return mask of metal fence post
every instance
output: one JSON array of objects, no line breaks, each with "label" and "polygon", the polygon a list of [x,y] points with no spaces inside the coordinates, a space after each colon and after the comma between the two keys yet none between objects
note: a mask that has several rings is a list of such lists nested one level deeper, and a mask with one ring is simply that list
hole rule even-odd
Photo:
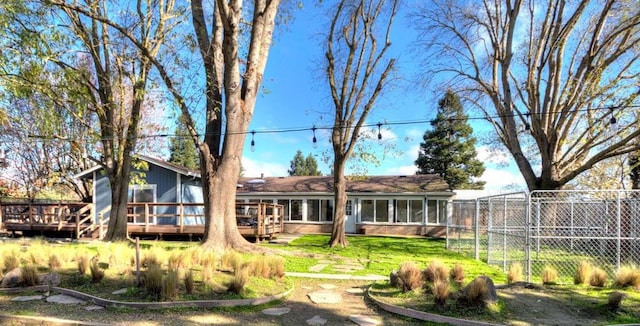
[{"label": "metal fence post", "polygon": [[621,199],[621,195],[619,191],[617,193],[616,200],[617,204],[616,213],[617,230],[616,243],[616,272],[620,272],[621,258]]},{"label": "metal fence post", "polygon": [[476,260],[480,260],[480,234],[479,230],[480,212],[480,206],[479,199],[476,199],[475,202],[474,226],[474,233],[475,243],[474,245],[475,249],[474,256]]},{"label": "metal fence post", "polygon": [[531,257],[530,252],[531,242],[530,238],[531,226],[531,214],[530,216],[531,210],[530,208],[531,204],[531,198],[530,194],[525,194],[525,226],[524,224],[525,232],[525,273],[526,273],[525,277],[527,282],[531,282]]}]

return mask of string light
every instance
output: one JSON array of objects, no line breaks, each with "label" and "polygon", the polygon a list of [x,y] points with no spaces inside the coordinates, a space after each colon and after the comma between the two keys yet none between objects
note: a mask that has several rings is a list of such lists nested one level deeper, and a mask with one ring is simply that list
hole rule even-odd
[{"label": "string light", "polygon": [[525,127],[525,131],[528,132],[530,131],[531,127],[529,121],[530,117],[530,113],[526,113],[525,116],[526,116]]},{"label": "string light", "polygon": [[613,108],[609,108],[611,114],[610,123],[611,128],[616,129],[617,129],[617,119],[615,118]]},{"label": "string light", "polygon": [[251,152],[255,152],[255,140],[254,142],[255,131],[251,131],[252,136],[250,148]]},{"label": "string light", "polygon": [[312,141],[313,143],[313,147],[314,149],[318,147],[317,140],[315,133],[316,129],[315,124],[312,129],[313,133],[313,137]]},{"label": "string light", "polygon": [[380,143],[382,140],[381,129],[381,125],[383,124],[379,123],[377,124],[378,128],[378,133],[377,138]]}]

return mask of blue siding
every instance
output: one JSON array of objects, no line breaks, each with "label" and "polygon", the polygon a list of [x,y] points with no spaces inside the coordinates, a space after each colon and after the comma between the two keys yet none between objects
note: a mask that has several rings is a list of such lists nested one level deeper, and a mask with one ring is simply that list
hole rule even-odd
[{"label": "blue siding", "polygon": [[[182,187],[182,198],[181,202],[186,203],[204,203],[202,189],[200,182],[191,179],[183,180]],[[196,214],[202,216],[198,217],[185,217],[184,222],[185,225],[204,225],[204,207],[200,206],[196,207],[191,206],[189,207],[185,207],[184,210],[185,215]]]},{"label": "blue siding", "polygon": [[[157,193],[156,202],[163,203],[173,203],[177,202],[176,189],[176,184],[177,176],[175,172],[152,164],[148,164],[148,171],[140,171],[145,173],[146,184],[155,184]],[[155,214],[170,214],[175,216],[173,217],[168,217],[158,218],[157,224],[163,224],[174,225],[178,222],[175,217],[176,211],[175,207],[160,206],[155,208],[156,209]]]},{"label": "blue siding", "polygon": [[95,209],[96,214],[95,219],[96,223],[99,223],[99,212],[103,212],[104,219],[110,217],[111,195],[111,190],[109,181],[107,176],[102,174],[100,171],[95,172],[95,182],[94,186],[95,190],[94,198],[96,210]]}]

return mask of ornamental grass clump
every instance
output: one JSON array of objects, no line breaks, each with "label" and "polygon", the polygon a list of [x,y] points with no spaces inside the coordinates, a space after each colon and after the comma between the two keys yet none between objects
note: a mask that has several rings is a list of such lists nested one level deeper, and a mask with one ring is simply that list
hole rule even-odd
[{"label": "ornamental grass clump", "polygon": [[62,266],[62,263],[56,254],[52,254],[49,256],[48,263],[49,269],[52,271],[54,271],[58,269]]},{"label": "ornamental grass clump", "polygon": [[3,266],[4,264],[4,271],[7,272],[19,267],[20,265],[20,257],[18,252],[14,251],[8,251],[10,252],[5,252]]},{"label": "ornamental grass clump", "polygon": [[285,259],[279,256],[269,256],[270,275],[271,278],[277,278],[279,279],[285,276]]},{"label": "ornamental grass clump", "polygon": [[104,278],[105,274],[104,270],[99,267],[98,262],[97,260],[93,260],[90,266],[91,280],[92,283],[98,283]]},{"label": "ornamental grass clump", "polygon": [[84,254],[85,255],[78,255],[76,258],[78,271],[80,275],[85,275],[90,265],[90,258],[88,255]]},{"label": "ornamental grass clump", "polygon": [[403,262],[400,266],[398,273],[398,285],[402,290],[404,292],[412,291],[420,287],[424,283],[422,277],[422,273],[418,267],[415,262]]},{"label": "ornamental grass clump", "polygon": [[484,303],[484,298],[488,296],[490,289],[487,279],[489,278],[479,277],[476,278],[466,287],[462,297],[460,299],[468,304],[475,305],[480,305]]},{"label": "ornamental grass clump", "polygon": [[243,291],[249,279],[249,270],[245,265],[234,270],[234,274],[232,278],[227,285],[227,291],[232,293],[239,294]]},{"label": "ornamental grass clump", "polygon": [[542,283],[546,285],[553,284],[555,284],[558,278],[558,273],[556,269],[552,266],[545,266],[543,269],[541,277],[542,279]]},{"label": "ornamental grass clump", "polygon": [[163,272],[161,266],[158,264],[149,264],[147,269],[144,273],[142,278],[142,282],[143,288],[147,296],[152,298],[157,301],[162,298],[163,290]]},{"label": "ornamental grass clump", "polygon": [[266,256],[258,256],[251,260],[248,264],[247,268],[250,276],[260,277],[265,278],[269,278],[271,274],[271,268],[269,264],[268,260]]},{"label": "ornamental grass clump", "polygon": [[446,280],[449,275],[449,270],[445,264],[438,260],[432,260],[427,267],[423,272],[423,276],[425,281],[431,283],[435,282],[437,280]]},{"label": "ornamental grass clump", "polygon": [[21,274],[20,285],[26,287],[39,285],[39,278],[37,273],[37,269],[34,265],[31,265],[21,268]]},{"label": "ornamental grass clump", "polygon": [[640,272],[637,268],[630,266],[622,266],[616,274],[614,282],[614,287],[632,287],[636,289],[640,289]]},{"label": "ornamental grass clump", "polygon": [[574,284],[579,285],[583,284],[587,284],[589,283],[589,279],[592,272],[593,266],[587,261],[582,260],[579,264],[578,264],[575,276],[574,277]]},{"label": "ornamental grass clump", "polygon": [[436,279],[433,284],[432,290],[435,304],[441,307],[445,307],[451,293],[450,292],[449,281],[447,280]]},{"label": "ornamental grass clump", "polygon": [[193,273],[190,269],[184,276],[183,280],[185,288],[186,293],[189,295],[193,294],[195,287]]},{"label": "ornamental grass clump", "polygon": [[607,273],[602,269],[598,267],[597,267],[593,269],[589,279],[589,283],[591,286],[598,287],[604,287],[607,281],[608,277]]},{"label": "ornamental grass clump", "polygon": [[179,274],[178,270],[173,269],[169,269],[164,277],[162,281],[162,295],[161,300],[165,301],[166,300],[173,301],[178,297],[179,287]]},{"label": "ornamental grass clump", "polygon": [[507,281],[509,284],[518,282],[522,281],[523,277],[523,267],[521,263],[519,262],[513,262],[509,267],[509,269],[507,273]]},{"label": "ornamental grass clump", "polygon": [[449,277],[451,281],[458,284],[462,284],[464,281],[465,277],[465,273],[463,267],[458,263],[457,262],[451,270],[450,269]]}]

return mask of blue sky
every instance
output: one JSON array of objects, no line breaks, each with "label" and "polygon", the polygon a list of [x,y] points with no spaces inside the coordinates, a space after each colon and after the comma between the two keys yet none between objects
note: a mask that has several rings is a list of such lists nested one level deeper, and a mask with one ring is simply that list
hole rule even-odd
[{"label": "blue sky", "polygon": [[[312,134],[311,130],[285,133],[267,133],[262,131],[290,129],[307,129],[313,126],[328,126],[332,122],[330,95],[326,86],[326,78],[322,74],[322,32],[327,20],[316,7],[307,7],[295,11],[295,20],[284,30],[280,29],[271,49],[263,84],[265,91],[258,99],[250,129],[255,131],[255,152],[250,151],[251,134],[247,135],[243,159],[244,176],[286,176],[289,165],[297,150],[301,150],[305,156],[311,154],[317,157],[321,171],[326,174],[330,171],[330,165],[322,162],[323,153],[330,153],[330,145],[327,131],[317,130],[318,148],[312,148]],[[408,18],[398,15],[392,37],[392,52],[398,59],[398,74],[392,87],[387,89],[377,103],[377,107],[367,120],[369,124],[409,121],[425,121],[421,123],[401,125],[382,125],[383,140],[394,145],[399,154],[395,156],[383,155],[383,146],[372,140],[369,145],[382,161],[379,166],[367,165],[368,175],[401,175],[414,174],[416,170],[414,163],[423,134],[430,126],[426,121],[435,118],[437,100],[442,94],[410,82],[419,72],[419,63],[409,48],[414,34],[407,26]],[[487,182],[486,189],[494,191],[506,189],[510,185],[517,184],[524,189],[524,182],[517,169],[506,153],[490,154],[487,146],[479,145],[477,149],[479,159],[485,163],[486,172],[481,179]],[[482,139],[491,130],[479,120],[471,120],[475,136]]]}]

